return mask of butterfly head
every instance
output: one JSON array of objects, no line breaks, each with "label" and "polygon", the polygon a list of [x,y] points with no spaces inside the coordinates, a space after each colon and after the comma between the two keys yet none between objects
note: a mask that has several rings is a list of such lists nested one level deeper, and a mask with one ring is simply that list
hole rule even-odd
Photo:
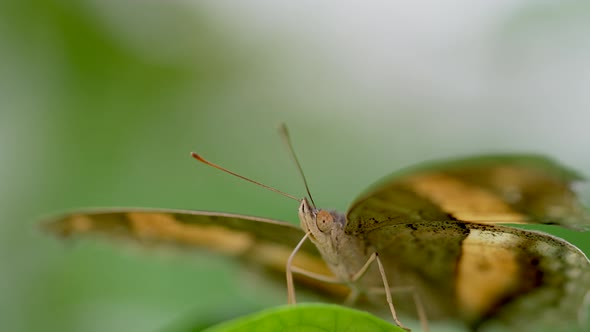
[{"label": "butterfly head", "polygon": [[310,237],[313,242],[317,242],[326,243],[331,236],[335,227],[339,220],[338,216],[326,210],[317,209],[310,205],[307,199],[303,198],[300,204],[298,213],[302,229],[307,233],[310,233]]}]

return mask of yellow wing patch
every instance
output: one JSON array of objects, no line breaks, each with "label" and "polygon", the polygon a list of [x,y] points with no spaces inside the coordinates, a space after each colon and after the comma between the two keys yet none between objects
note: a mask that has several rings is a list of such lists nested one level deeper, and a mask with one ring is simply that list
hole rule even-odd
[{"label": "yellow wing patch", "polygon": [[457,276],[455,280],[458,304],[467,320],[473,320],[481,317],[489,311],[491,307],[499,303],[505,296],[518,290],[521,278],[517,253],[512,249],[520,242],[518,237],[507,233],[497,234],[494,238],[480,230],[473,229],[462,243],[462,255],[457,267]]},{"label": "yellow wing patch", "polygon": [[413,176],[403,181],[407,184],[419,195],[435,203],[444,211],[451,214],[455,218],[459,220],[478,222],[486,223],[486,221],[494,223],[500,222],[513,223],[523,223],[527,220],[522,214],[514,210],[499,196],[480,187],[477,187],[453,177],[442,173],[427,173]]},{"label": "yellow wing patch", "polygon": [[203,246],[222,253],[233,255],[237,255],[243,253],[254,245],[255,241],[254,237],[245,232],[234,231],[230,229],[219,226],[211,225],[189,225],[178,222],[172,215],[163,213],[150,213],[132,212],[127,214],[132,231],[139,239],[143,240],[158,239],[156,240],[174,241],[175,243],[187,245]]}]

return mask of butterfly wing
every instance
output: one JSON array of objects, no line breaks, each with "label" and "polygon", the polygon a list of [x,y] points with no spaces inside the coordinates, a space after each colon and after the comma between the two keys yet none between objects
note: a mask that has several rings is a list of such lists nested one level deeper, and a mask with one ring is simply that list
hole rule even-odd
[{"label": "butterfly wing", "polygon": [[395,173],[371,188],[351,205],[347,215],[346,233],[361,236],[380,256],[392,285],[400,286],[409,285],[417,290],[431,316],[460,318],[473,328],[493,322],[505,322],[513,326],[529,326],[539,321],[574,322],[581,316],[581,310],[588,310],[584,303],[590,301],[590,262],[581,251],[563,240],[542,233],[499,226],[498,223],[524,223],[557,224],[571,228],[584,229],[590,225],[589,212],[580,204],[570,186],[574,181],[581,180],[580,176],[548,159],[538,156],[493,155],[428,164]]},{"label": "butterfly wing", "polygon": [[[375,248],[383,262],[390,284],[397,287],[412,286],[418,293],[430,318],[458,318],[474,329],[489,324],[506,325],[517,331],[534,331],[541,326],[576,326],[587,312],[590,299],[590,261],[580,250],[567,242],[547,234],[501,226],[458,222],[452,223],[444,222],[427,222],[410,225],[392,224],[366,234],[366,240]],[[395,303],[413,303],[412,297],[402,298],[394,295]],[[375,270],[373,282],[379,286],[379,275]]]},{"label": "butterfly wing", "polygon": [[549,159],[534,155],[491,155],[479,157],[432,163],[394,173],[382,180],[372,187],[352,204],[347,214],[346,233],[355,234],[369,231],[384,225],[412,223],[427,221],[461,221],[483,223],[525,223],[556,224],[571,228],[583,230],[590,228],[590,213],[577,199],[571,188],[573,182],[582,180],[581,176]]},{"label": "butterfly wing", "polygon": [[[43,225],[46,230],[61,237],[101,236],[125,242],[134,242],[150,248],[162,246],[180,247],[184,249],[197,248],[205,249],[258,264],[274,272],[284,273],[287,260],[293,249],[305,234],[301,229],[291,224],[274,220],[240,215],[220,213],[183,210],[129,209],[103,210],[73,212],[54,218]],[[332,275],[323,261],[315,246],[307,241],[295,257],[294,265],[320,274]],[[340,295],[346,290],[295,274],[299,281],[313,288],[318,288],[323,291]]]}]

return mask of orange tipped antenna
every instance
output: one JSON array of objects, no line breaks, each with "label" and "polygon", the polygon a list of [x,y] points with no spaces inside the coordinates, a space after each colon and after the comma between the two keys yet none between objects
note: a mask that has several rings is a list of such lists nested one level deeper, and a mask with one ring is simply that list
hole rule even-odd
[{"label": "orange tipped antenna", "polygon": [[218,165],[208,161],[195,152],[191,152],[191,156],[197,160],[205,164],[237,177],[272,191],[294,200],[300,202],[301,200],[294,196],[290,195],[272,187],[263,184],[243,176],[233,172]]},{"label": "orange tipped antenna", "polygon": [[307,181],[300,163],[294,151],[288,130],[288,129],[285,123],[281,123],[279,128],[279,132],[284,141],[287,146],[289,153],[291,157],[295,163],[299,173],[302,179],[307,193],[314,208],[317,208],[310,191]]}]

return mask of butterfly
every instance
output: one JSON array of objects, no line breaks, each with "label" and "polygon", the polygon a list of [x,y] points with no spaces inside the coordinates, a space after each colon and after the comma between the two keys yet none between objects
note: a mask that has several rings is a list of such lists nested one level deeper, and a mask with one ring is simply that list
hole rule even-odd
[{"label": "butterfly", "polygon": [[[566,241],[542,232],[506,226],[500,224],[552,224],[585,231],[590,227],[590,214],[578,200],[570,185],[583,177],[549,159],[538,155],[506,155],[482,156],[435,162],[404,169],[382,179],[359,196],[345,213],[316,208],[310,196],[299,200],[300,227],[281,221],[229,213],[145,208],[80,210],[62,215],[43,225],[47,230],[62,237],[98,234],[151,246],[163,244],[192,248],[203,248],[239,258],[263,266],[272,271],[287,272],[288,300],[295,303],[294,280],[326,295],[341,298],[346,296],[351,304],[361,297],[365,302],[387,305],[399,326],[396,309],[418,316],[423,322],[450,319],[460,321],[470,330],[481,331],[496,327],[521,331],[547,325],[560,326],[584,324],[590,301],[590,262],[583,252]],[[222,168],[194,154],[195,158],[218,168]]]}]

